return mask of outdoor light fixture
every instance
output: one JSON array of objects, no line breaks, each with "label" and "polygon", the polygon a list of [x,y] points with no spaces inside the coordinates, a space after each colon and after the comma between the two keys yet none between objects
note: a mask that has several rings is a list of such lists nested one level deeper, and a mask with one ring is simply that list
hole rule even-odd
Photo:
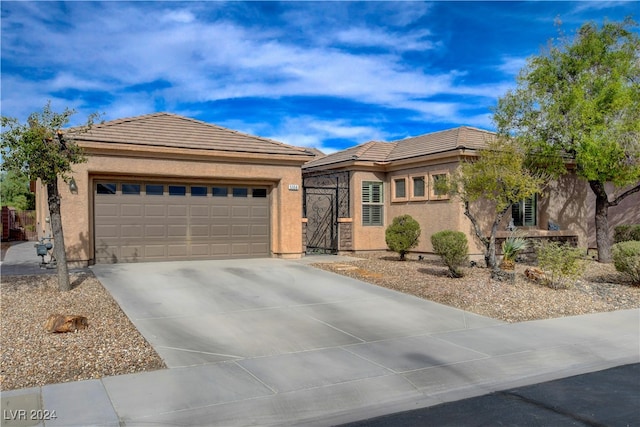
[{"label": "outdoor light fixture", "polygon": [[78,188],[74,178],[72,177],[69,183],[69,189],[73,194],[77,194],[78,190]]}]

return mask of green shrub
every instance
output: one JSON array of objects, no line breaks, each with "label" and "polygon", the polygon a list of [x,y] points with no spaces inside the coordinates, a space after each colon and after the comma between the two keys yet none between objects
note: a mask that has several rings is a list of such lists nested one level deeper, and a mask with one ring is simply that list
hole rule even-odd
[{"label": "green shrub", "polygon": [[501,267],[506,270],[513,270],[515,267],[516,256],[522,251],[528,248],[528,241],[522,234],[515,230],[505,240],[502,245],[502,253],[503,257]]},{"label": "green shrub", "polygon": [[396,252],[400,255],[400,260],[404,260],[407,252],[418,244],[421,231],[419,223],[409,215],[402,215],[393,219],[392,224],[388,226],[385,232],[385,237],[386,243],[390,250]]},{"label": "green shrub", "polygon": [[625,241],[613,245],[612,250],[613,259],[616,270],[631,278],[634,284],[640,285],[640,241]]},{"label": "green shrub", "polygon": [[539,246],[536,252],[539,266],[545,273],[546,283],[551,287],[555,289],[566,289],[572,286],[575,281],[581,276],[583,269],[583,250],[566,244],[561,244],[557,242],[547,242]]},{"label": "green shrub", "polygon": [[436,233],[431,236],[431,242],[435,253],[440,256],[449,270],[449,275],[456,278],[463,277],[464,274],[461,267],[468,262],[468,246],[467,239],[464,233],[457,231],[445,230]]},{"label": "green shrub", "polygon": [[614,230],[614,242],[617,243],[628,241],[640,241],[640,224],[634,224],[632,225],[624,225],[616,226]]}]

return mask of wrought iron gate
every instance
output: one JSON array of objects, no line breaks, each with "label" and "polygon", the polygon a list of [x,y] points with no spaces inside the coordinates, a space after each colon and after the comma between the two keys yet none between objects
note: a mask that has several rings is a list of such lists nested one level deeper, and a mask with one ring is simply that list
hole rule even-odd
[{"label": "wrought iron gate", "polygon": [[306,241],[307,253],[336,253],[338,249],[338,218],[349,218],[349,172],[338,172],[338,173],[307,175],[303,177],[304,215],[307,219]]}]

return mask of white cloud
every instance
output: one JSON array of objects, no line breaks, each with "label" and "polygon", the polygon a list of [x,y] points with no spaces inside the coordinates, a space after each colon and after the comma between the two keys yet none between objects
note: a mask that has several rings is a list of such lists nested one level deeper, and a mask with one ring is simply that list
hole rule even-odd
[{"label": "white cloud", "polygon": [[527,57],[502,57],[502,63],[499,64],[497,68],[505,74],[515,76],[526,66],[527,62]]}]

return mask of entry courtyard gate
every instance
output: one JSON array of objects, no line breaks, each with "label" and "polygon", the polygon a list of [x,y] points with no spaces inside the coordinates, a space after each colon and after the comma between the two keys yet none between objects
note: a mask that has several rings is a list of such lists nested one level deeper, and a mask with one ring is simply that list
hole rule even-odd
[{"label": "entry courtyard gate", "polygon": [[303,203],[304,215],[307,219],[306,232],[306,253],[337,253],[339,248],[338,233],[338,218],[350,218],[349,203],[349,171],[344,172],[311,174],[303,176]]}]

